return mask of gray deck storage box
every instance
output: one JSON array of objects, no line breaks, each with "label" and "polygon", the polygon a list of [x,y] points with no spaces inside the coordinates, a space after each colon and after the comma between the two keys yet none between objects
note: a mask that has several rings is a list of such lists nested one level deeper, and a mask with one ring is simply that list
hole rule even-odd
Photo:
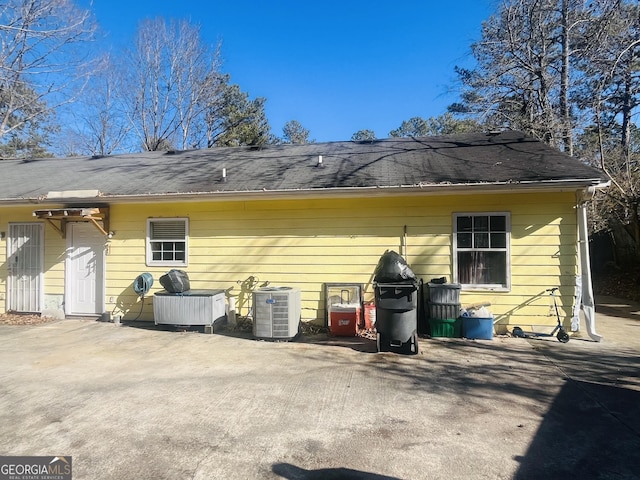
[{"label": "gray deck storage box", "polygon": [[225,294],[224,290],[194,289],[179,293],[171,293],[163,290],[154,294],[153,307],[155,324],[182,325],[202,325],[211,327],[226,323]]}]

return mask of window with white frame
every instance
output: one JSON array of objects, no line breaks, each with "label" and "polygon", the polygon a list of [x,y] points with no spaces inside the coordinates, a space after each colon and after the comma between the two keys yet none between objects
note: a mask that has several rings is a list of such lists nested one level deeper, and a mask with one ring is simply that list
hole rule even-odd
[{"label": "window with white frame", "polygon": [[188,218],[153,218],[147,220],[147,248],[146,257],[148,266],[187,266],[188,258]]},{"label": "window with white frame", "polygon": [[508,213],[460,213],[454,215],[454,273],[456,282],[468,287],[502,289],[508,289],[510,285],[510,218]]}]

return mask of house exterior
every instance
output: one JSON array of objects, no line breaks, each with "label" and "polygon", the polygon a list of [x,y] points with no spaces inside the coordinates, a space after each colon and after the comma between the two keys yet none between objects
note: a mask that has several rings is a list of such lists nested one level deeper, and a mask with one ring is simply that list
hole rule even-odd
[{"label": "house exterior", "polygon": [[[515,325],[535,329],[553,328],[556,321],[546,289],[560,286],[560,304],[565,326],[575,319],[576,295],[591,292],[583,206],[595,189],[604,186],[604,174],[517,131],[417,138],[398,138],[361,142],[343,142],[142,153],[100,157],[0,161],[0,311],[39,312],[61,316],[96,315],[153,321],[152,294],[162,288],[157,279],[173,267],[188,272],[192,288],[226,289],[245,308],[241,283],[248,279],[301,289],[303,321],[324,322],[325,283],[358,283],[364,287],[365,301],[373,298],[373,272],[381,255],[388,249],[401,253],[417,276],[425,281],[441,277],[461,285],[461,304],[490,303],[498,334]],[[145,271],[156,279],[144,304],[133,288],[133,280]]]}]

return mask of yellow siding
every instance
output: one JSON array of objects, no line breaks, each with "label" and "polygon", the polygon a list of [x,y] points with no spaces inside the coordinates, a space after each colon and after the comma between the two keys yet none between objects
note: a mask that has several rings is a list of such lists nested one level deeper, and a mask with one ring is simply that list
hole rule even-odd
[{"label": "yellow siding", "polygon": [[290,201],[198,203],[149,206],[141,205],[113,206],[111,212],[111,228],[118,233],[111,243],[108,265],[107,300],[121,298],[121,304],[132,303],[136,297],[128,284],[142,271],[150,271],[156,279],[155,289],[160,287],[156,280],[167,268],[149,268],[144,266],[146,219],[150,217],[188,216],[190,220],[189,266],[185,268],[195,288],[233,288],[232,293],[239,293],[238,281],[253,275],[272,284],[295,286],[303,290],[303,315],[305,320],[323,319],[323,282],[356,282],[365,285],[365,297],[371,298],[373,291],[372,274],[380,256],[387,249],[401,250],[405,224],[407,228],[406,258],[418,276],[426,280],[442,276],[452,279],[451,245],[452,212],[507,211],[511,213],[512,288],[510,292],[463,292],[461,301],[465,304],[488,301],[500,324],[510,323],[528,325],[552,324],[554,319],[549,316],[549,299],[543,291],[551,286],[564,285],[565,315],[570,311],[576,267],[574,194],[551,195],[528,194],[479,196],[346,199],[321,199]]},{"label": "yellow siding", "polygon": [[[576,269],[576,218],[573,193],[543,194],[522,194],[394,197],[363,199],[322,199],[114,205],[110,209],[110,229],[117,233],[109,242],[107,260],[106,304],[109,311],[126,314],[126,318],[136,317],[141,305],[132,288],[132,280],[143,271],[151,272],[155,280],[151,294],[161,288],[158,279],[170,267],[146,267],[145,262],[146,219],[158,217],[188,217],[190,231],[188,272],[193,288],[232,288],[231,294],[239,294],[238,281],[253,275],[274,285],[286,285],[300,288],[303,293],[303,320],[324,320],[323,283],[328,282],[362,283],[368,300],[373,294],[373,272],[380,257],[387,248],[401,252],[406,225],[406,258],[416,274],[424,280],[444,276],[452,280],[452,213],[457,212],[511,212],[511,292],[462,292],[462,304],[488,302],[500,325],[553,325],[555,319],[549,316],[549,299],[544,290],[552,286],[562,286],[564,315],[571,315]],[[46,226],[45,287],[47,292],[64,293],[64,240],[51,227]],[[0,211],[0,229],[6,232],[8,221],[31,221],[32,208],[10,209],[3,207]],[[152,319],[151,301],[146,301],[141,318]],[[6,266],[4,261],[0,267],[2,293],[5,291]],[[0,242],[0,253],[5,255],[6,239]]]}]

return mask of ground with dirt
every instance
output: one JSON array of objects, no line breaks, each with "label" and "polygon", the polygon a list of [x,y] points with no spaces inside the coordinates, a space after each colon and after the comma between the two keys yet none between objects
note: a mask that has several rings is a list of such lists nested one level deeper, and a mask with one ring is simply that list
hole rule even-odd
[{"label": "ground with dirt", "polygon": [[636,271],[631,271],[613,270],[606,272],[598,272],[593,274],[593,289],[595,295],[611,296],[634,301],[640,301],[640,273]]},{"label": "ground with dirt", "polygon": [[0,325],[37,325],[51,322],[55,320],[53,317],[42,316],[37,314],[28,314],[8,313],[0,314]]}]

